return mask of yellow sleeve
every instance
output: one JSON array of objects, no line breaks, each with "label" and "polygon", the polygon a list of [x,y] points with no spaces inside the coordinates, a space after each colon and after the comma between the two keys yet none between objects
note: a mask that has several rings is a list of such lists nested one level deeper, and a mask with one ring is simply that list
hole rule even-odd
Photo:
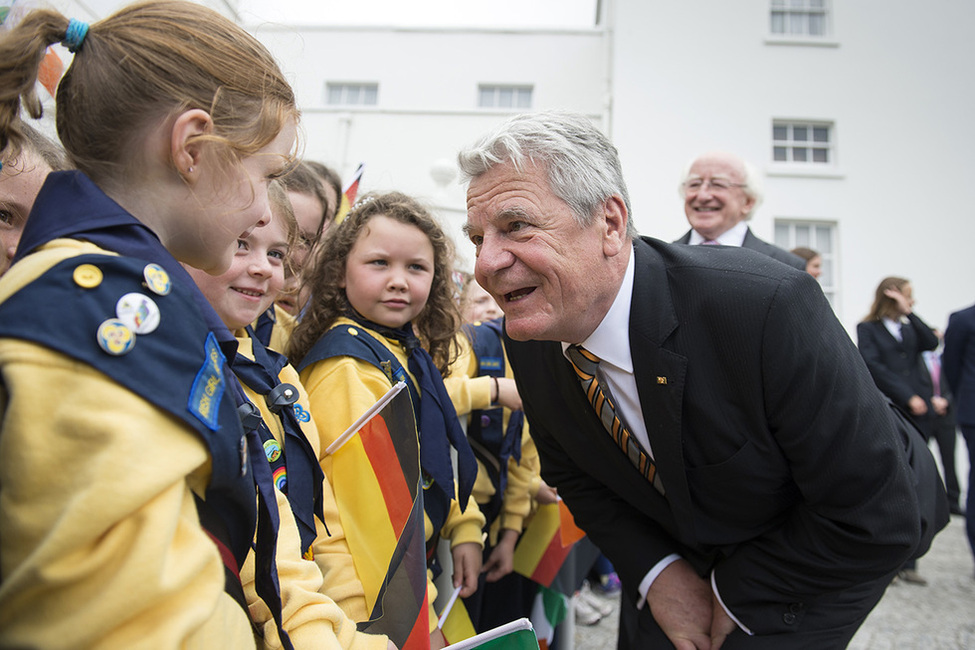
[{"label": "yellow sleeve", "polygon": [[315,561],[323,576],[322,592],[335,600],[347,615],[356,622],[368,621],[369,614],[367,610],[363,585],[354,565],[354,561],[345,536],[331,484],[327,476],[323,486],[324,514],[327,525],[327,533],[322,522],[316,519],[319,534],[312,546]]},{"label": "yellow sleeve", "polygon": [[[368,617],[363,586],[355,566],[340,519],[330,478],[326,475],[322,488],[325,523],[316,518],[317,536],[312,545],[313,557],[324,578],[320,591],[336,602],[350,618],[357,622],[366,621]],[[322,440],[315,420],[311,413],[312,409],[308,393],[294,368],[289,364],[282,369],[279,377],[281,381],[294,385],[299,391],[298,405],[309,412],[310,419],[302,424],[302,430],[321,463],[324,459]]]},{"label": "yellow sleeve", "polygon": [[[356,631],[356,625],[331,598],[320,593],[323,577],[316,564],[299,556],[300,540],[296,523],[285,495],[275,488],[280,520],[275,558],[282,600],[282,624],[296,649],[383,650],[387,647],[387,637],[367,634]],[[271,612],[257,595],[254,580],[254,553],[250,552],[241,571],[241,576],[252,619],[263,632],[264,649],[275,650],[282,647]]]},{"label": "yellow sleeve", "polygon": [[276,321],[272,329],[268,347],[283,354],[287,350],[287,346],[293,331],[297,323],[296,319],[278,305],[274,305]]},{"label": "yellow sleeve", "polygon": [[450,510],[441,531],[442,537],[450,541],[451,548],[463,543],[473,542],[478,544],[483,548],[484,544],[482,530],[485,523],[485,519],[472,495],[468,501],[466,509],[462,512],[456,499],[451,500]]},{"label": "yellow sleeve", "polygon": [[206,485],[210,476],[209,452],[197,432],[90,367],[45,348],[21,341],[0,340],[0,367],[3,377],[0,455],[0,628],[6,648],[172,648],[255,647],[248,615],[224,591],[224,568],[217,549],[199,523],[192,487]]},{"label": "yellow sleeve", "polygon": [[321,454],[326,455],[324,450],[391,388],[390,381],[381,370],[372,365],[348,356],[327,358],[309,366],[300,373],[301,380],[308,393],[312,416],[316,423],[320,442]]},{"label": "yellow sleeve", "polygon": [[474,354],[470,341],[462,331],[457,334],[457,341],[460,351],[458,356],[448,369],[448,375],[443,379],[448,394],[458,415],[463,418],[473,410],[490,408],[491,402],[492,378],[478,376],[478,361]]}]

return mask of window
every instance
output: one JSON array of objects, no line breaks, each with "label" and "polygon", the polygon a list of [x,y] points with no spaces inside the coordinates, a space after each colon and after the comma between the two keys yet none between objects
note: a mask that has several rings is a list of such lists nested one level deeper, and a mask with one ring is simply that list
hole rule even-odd
[{"label": "window", "polygon": [[818,279],[827,298],[835,310],[838,290],[837,284],[836,231],[837,227],[835,223],[823,221],[805,221],[782,219],[775,219],[775,244],[789,251],[797,247],[806,247],[819,253],[821,257],[821,274]]},{"label": "window", "polygon": [[502,108],[531,109],[533,86],[501,85],[487,85],[481,84],[478,89],[478,106],[482,108]]},{"label": "window", "polygon": [[832,124],[826,123],[781,122],[775,121],[772,128],[772,161],[801,164],[833,164]]},{"label": "window", "polygon": [[378,83],[336,83],[328,82],[326,86],[326,103],[330,105],[363,106],[372,106],[377,104],[378,96]]},{"label": "window", "polygon": [[827,0],[771,0],[770,27],[770,32],[775,35],[823,38],[829,35]]}]

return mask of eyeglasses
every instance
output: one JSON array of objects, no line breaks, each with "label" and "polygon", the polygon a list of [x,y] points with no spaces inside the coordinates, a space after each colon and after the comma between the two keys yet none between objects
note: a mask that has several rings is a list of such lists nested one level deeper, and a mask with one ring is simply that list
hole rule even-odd
[{"label": "eyeglasses", "polygon": [[699,178],[693,178],[682,183],[686,194],[695,194],[709,187],[713,192],[724,192],[729,190],[734,187],[745,187],[744,183],[736,183],[724,178],[714,178],[706,180]]}]

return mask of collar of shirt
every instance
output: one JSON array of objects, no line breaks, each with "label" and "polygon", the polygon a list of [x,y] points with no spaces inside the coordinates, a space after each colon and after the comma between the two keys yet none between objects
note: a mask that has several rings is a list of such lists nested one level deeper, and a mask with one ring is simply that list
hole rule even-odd
[{"label": "collar of shirt", "polygon": [[901,319],[895,320],[888,318],[882,318],[882,322],[895,339],[902,342],[902,331],[901,333],[902,323]]},{"label": "collar of shirt", "polygon": [[[726,246],[741,247],[749,227],[745,221],[740,221],[734,226],[717,237],[715,240],[718,244]],[[688,244],[693,245],[701,245],[706,239],[692,228]]]}]

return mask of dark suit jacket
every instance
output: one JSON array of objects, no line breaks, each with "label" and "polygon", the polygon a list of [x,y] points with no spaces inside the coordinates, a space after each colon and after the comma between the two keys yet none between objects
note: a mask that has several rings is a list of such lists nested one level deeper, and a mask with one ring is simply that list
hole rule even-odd
[{"label": "dark suit jacket", "polygon": [[950,314],[944,337],[945,345],[942,355],[943,369],[955,399],[957,422],[964,427],[975,427],[975,306]]},{"label": "dark suit jacket", "polygon": [[830,594],[888,575],[913,553],[920,535],[918,498],[894,417],[883,395],[877,390],[853,342],[838,323],[816,280],[750,250],[672,245],[648,238],[634,242],[635,272],[629,335],[639,397],[666,498],[645,481],[608,435],[587,400],[557,342],[505,342],[542,463],[543,478],[558,489],[580,525],[611,560],[623,580],[625,597],[633,599],[643,576],[668,553],[680,553],[704,576],[713,568],[723,602],[756,634],[795,633],[810,602],[830,600]]},{"label": "dark suit jacket", "polygon": [[857,325],[858,347],[878,388],[901,408],[909,412],[908,401],[913,395],[920,395],[928,405],[928,413],[923,416],[914,416],[928,435],[933,414],[931,400],[933,389],[930,374],[921,355],[921,351],[937,349],[938,343],[937,335],[919,317],[912,313],[901,329],[902,340],[898,341],[890,332],[882,321],[864,321]]},{"label": "dark suit jacket", "polygon": [[[741,247],[754,250],[802,271],[806,270],[806,261],[800,257],[786,250],[762,240],[755,236],[748,227]],[[691,232],[690,230],[679,239],[674,242],[680,244],[689,244]]]}]

